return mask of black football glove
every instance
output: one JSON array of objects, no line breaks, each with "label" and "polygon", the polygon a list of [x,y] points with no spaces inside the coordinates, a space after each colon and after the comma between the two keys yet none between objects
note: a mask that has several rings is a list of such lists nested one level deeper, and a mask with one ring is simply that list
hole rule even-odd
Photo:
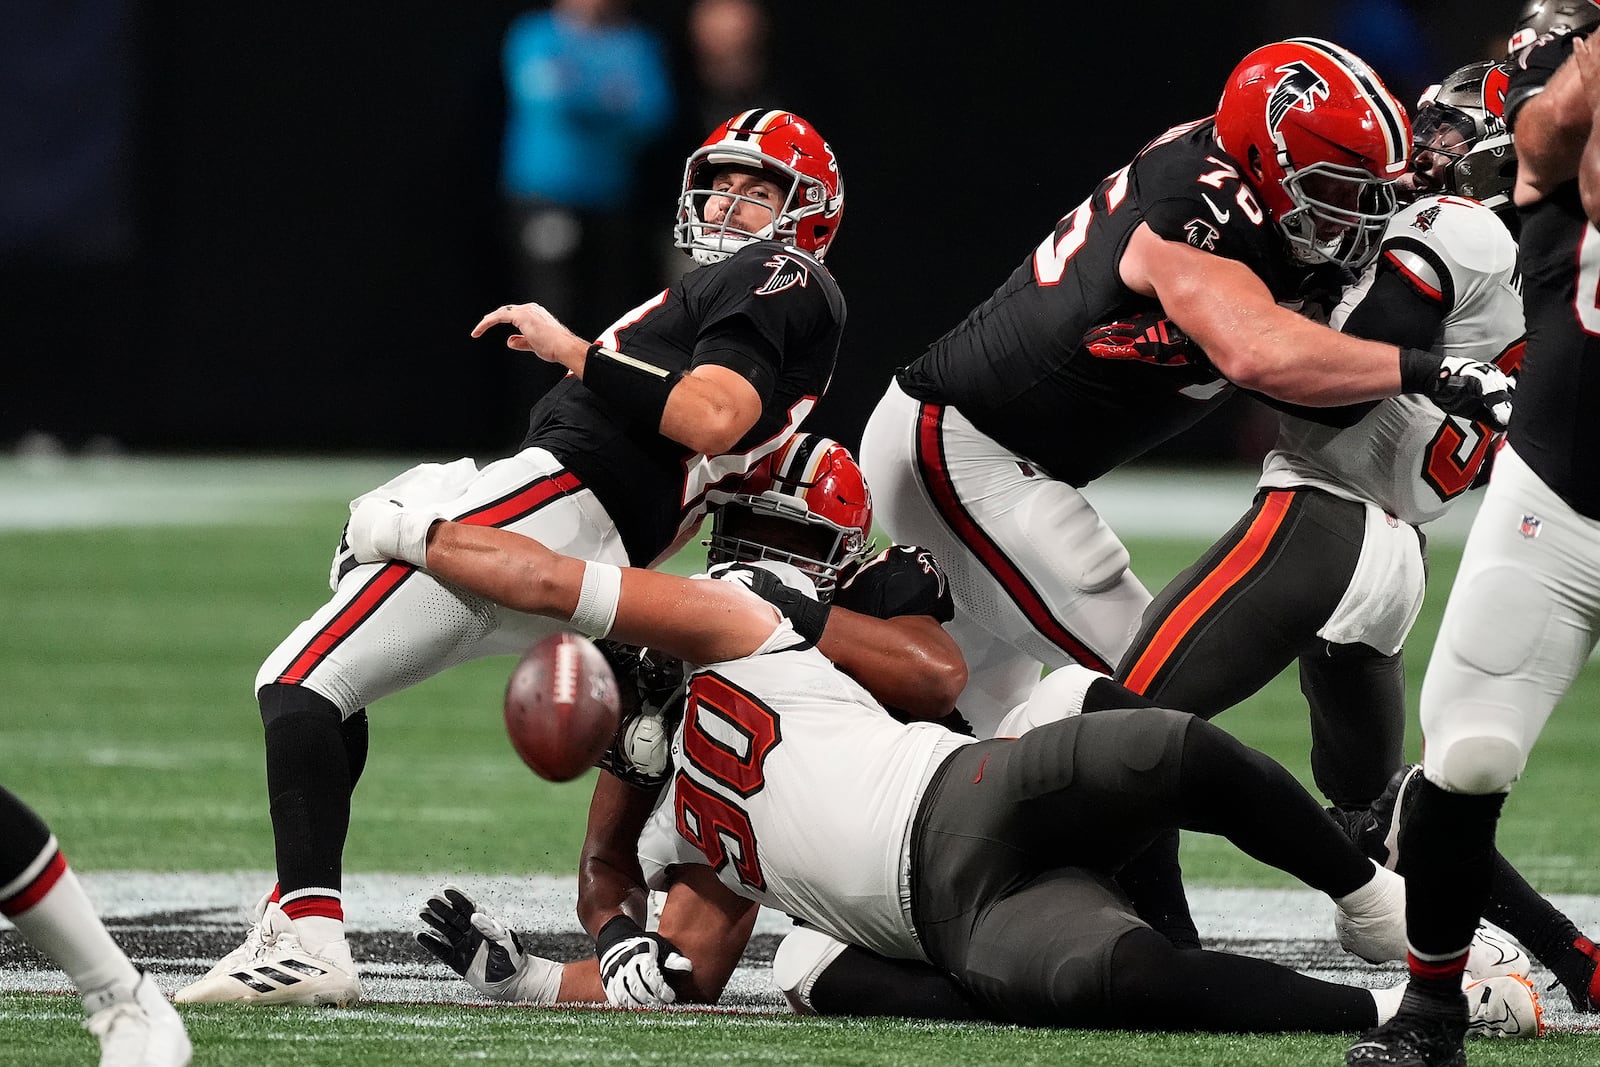
[{"label": "black football glove", "polygon": [[534,959],[525,952],[516,933],[508,929],[492,916],[479,910],[458,888],[447,884],[432,896],[419,916],[428,927],[414,934],[418,944],[462,977],[480,993],[492,999],[513,1001],[523,999],[518,985]]},{"label": "black football glove", "polygon": [[1400,373],[1403,392],[1423,394],[1446,413],[1486,424],[1495,430],[1506,430],[1511,417],[1515,384],[1495,365],[1457,356],[1441,356],[1437,353],[1404,347],[1400,352]]},{"label": "black football glove", "polygon": [[692,964],[669,940],[657,934],[644,931],[630,918],[619,914],[604,925],[595,940],[601,975],[608,1002],[614,1006],[628,1008],[654,1008],[676,1002],[677,994],[669,983],[668,973],[686,974],[692,971]]},{"label": "black football glove", "polygon": [[912,615],[929,615],[942,624],[954,619],[954,607],[946,576],[929,550],[912,545],[893,545],[849,572],[834,595],[834,604],[857,613],[883,619]]}]

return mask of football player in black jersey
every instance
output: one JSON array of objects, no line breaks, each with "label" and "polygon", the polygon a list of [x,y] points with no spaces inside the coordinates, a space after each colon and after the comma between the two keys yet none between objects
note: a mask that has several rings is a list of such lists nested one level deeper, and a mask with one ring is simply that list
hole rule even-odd
[{"label": "football player in black jersey", "polygon": [[[649,1007],[671,1002],[715,1003],[744,950],[757,909],[727,915],[696,889],[694,877],[669,889],[654,953],[605,980],[598,962],[619,930],[641,937],[645,905],[638,836],[669,774],[665,747],[682,713],[681,664],[622,646],[603,644],[621,676],[634,679],[641,706],[627,715],[613,748],[602,758],[579,869],[579,916],[597,942],[597,955],[562,965],[524,952],[513,934],[454,887],[444,887],[429,901],[420,944],[493,999],[541,1004],[608,1001],[620,1007]],[[707,562],[775,560],[802,568],[831,609],[818,647],[902,719],[928,719],[961,728],[953,702],[965,683],[964,665],[955,644],[940,628],[954,612],[944,576],[927,552],[908,545],[873,551],[871,495],[849,451],[827,438],[801,433],[755,470],[715,512]],[[669,985],[662,971],[674,953],[693,962],[693,970],[673,974]]]},{"label": "football player in black jersey", "polygon": [[[959,610],[953,628],[973,675],[961,707],[982,736],[1038,681],[1040,667],[1075,662],[1106,671],[1114,668],[1138,626],[1150,594],[1130,571],[1127,550],[1077,490],[1184,429],[1220,405],[1236,387],[1303,405],[1339,405],[1410,392],[1424,393],[1449,410],[1504,425],[1510,406],[1506,378],[1490,365],[1342,335],[1295,312],[1318,274],[1359,268],[1372,256],[1395,204],[1391,182],[1405,170],[1410,140],[1405,111],[1363,61],[1334,44],[1302,37],[1265,46],[1245,57],[1229,78],[1214,116],[1169,130],[1109,177],[1059,224],[991,297],[899,374],[866,427],[861,459],[880,501],[880,520],[894,536],[930,547],[950,573]],[[1195,351],[1173,360],[1162,341],[1167,318],[1195,341]],[[1128,334],[1120,325],[1142,313],[1159,319],[1146,333]]]},{"label": "football player in black jersey", "polygon": [[[483,317],[474,336],[503,323],[514,327],[508,346],[565,366],[571,372],[534,406],[520,451],[481,468],[470,459],[413,468],[371,493],[467,522],[513,529],[582,559],[647,567],[667,556],[700,525],[709,492],[744,475],[791,435],[830,383],[845,316],[844,300],[823,262],[843,215],[843,190],[834,152],[813,126],[786,110],[751,109],[723,123],[687,160],[678,206],[676,240],[701,266],[623,315],[595,340],[576,337],[536,304],[507,305]],[[513,613],[401,563],[357,565],[342,541],[330,579],[335,596],[268,656],[255,680],[264,726],[278,882],[244,944],[178,995],[180,1002],[349,1003],[361,996],[344,933],[340,870],[353,788],[365,761],[368,704],[471,658],[519,651],[555,627],[549,620]],[[288,981],[280,964],[286,952],[314,967],[318,974]]]},{"label": "football player in black jersey", "polygon": [[1496,825],[1507,793],[1523,771],[1536,737],[1594,648],[1600,616],[1600,484],[1589,465],[1586,440],[1600,395],[1600,305],[1600,132],[1600,54],[1589,30],[1546,34],[1519,58],[1507,90],[1505,112],[1516,142],[1520,166],[1514,196],[1522,218],[1520,254],[1529,337],[1515,420],[1496,463],[1452,589],[1421,693],[1424,762],[1398,833],[1406,864],[1410,982],[1398,1015],[1349,1048],[1348,1065],[1456,1065],[1466,1062],[1462,1041],[1468,1007],[1459,988],[1468,939],[1485,907],[1492,876]]}]

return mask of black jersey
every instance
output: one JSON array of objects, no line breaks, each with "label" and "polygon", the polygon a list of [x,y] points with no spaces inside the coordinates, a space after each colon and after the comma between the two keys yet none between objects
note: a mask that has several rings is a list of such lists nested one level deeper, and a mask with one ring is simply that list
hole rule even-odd
[{"label": "black jersey", "polygon": [[749,379],[764,401],[757,424],[726,454],[708,457],[662,436],[656,427],[632,423],[570,374],[534,406],[523,447],[540,446],[552,452],[596,494],[620,533],[633,565],[647,566],[682,533],[697,526],[704,512],[706,492],[720,482],[739,478],[792,434],[828,386],[836,359],[845,317],[844,300],[828,269],[808,254],[775,242],[757,242],[723,261],[690,271],[676,284],[624,315],[599,338],[605,346],[663,368],[684,372],[707,362],[726,366]]},{"label": "black jersey", "polygon": [[921,401],[952,405],[997,442],[1043,467],[1054,477],[1080,486],[1173,436],[1219,405],[1232,388],[1208,363],[1179,356],[1171,361],[1097,358],[1081,342],[1091,328],[1160,309],[1157,301],[1133,292],[1120,280],[1118,265],[1132,232],[1143,222],[1161,236],[1249,265],[1280,301],[1294,298],[1309,272],[1295,262],[1253,194],[1240,182],[1239,165],[1216,144],[1213,121],[1207,120],[1175,128],[1146,147],[1129,166],[1104,179],[1088,200],[1065,218],[993,295],[898,376],[903,390]]},{"label": "black jersey", "polygon": [[[1600,232],[1586,217],[1575,178],[1520,212],[1522,224],[1518,264],[1524,280],[1524,309],[1527,325],[1527,346],[1516,395],[1516,410],[1507,439],[1518,454],[1545,483],[1583,515],[1600,519],[1600,481],[1586,463],[1586,423],[1600,407],[1600,244]],[[1538,91],[1572,51],[1573,36],[1561,35],[1538,44],[1514,71],[1507,91],[1508,117],[1514,123],[1522,104]]]}]

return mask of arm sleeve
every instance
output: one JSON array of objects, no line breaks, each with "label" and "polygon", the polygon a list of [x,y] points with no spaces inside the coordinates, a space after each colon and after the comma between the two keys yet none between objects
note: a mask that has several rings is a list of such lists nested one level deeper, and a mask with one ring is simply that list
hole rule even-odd
[{"label": "arm sleeve", "polygon": [[1386,253],[1378,264],[1376,278],[1364,297],[1350,312],[1340,330],[1350,335],[1409,348],[1432,349],[1439,338],[1447,305],[1438,289],[1428,292],[1425,280],[1419,283],[1414,272],[1407,271]]},{"label": "arm sleeve", "polygon": [[782,358],[776,346],[744,316],[736,316],[716,323],[698,337],[689,368],[710,364],[728,368],[748,380],[757,392],[764,406],[772,396]]}]

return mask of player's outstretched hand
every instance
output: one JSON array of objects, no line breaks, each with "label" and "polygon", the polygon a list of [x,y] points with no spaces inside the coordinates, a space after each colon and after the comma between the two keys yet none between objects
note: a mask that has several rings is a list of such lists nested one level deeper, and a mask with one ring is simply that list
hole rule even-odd
[{"label": "player's outstretched hand", "polygon": [[470,333],[473,338],[480,337],[493,326],[501,324],[511,325],[516,332],[507,337],[506,346],[516,350],[530,352],[548,362],[558,362],[556,352],[558,343],[565,339],[576,337],[547,310],[536,302],[516,305],[504,305],[486,314]]},{"label": "player's outstretched hand", "polygon": [[1446,413],[1484,423],[1496,430],[1506,430],[1511,419],[1515,384],[1495,365],[1457,356],[1443,356],[1415,349],[1403,349],[1401,355],[1402,390],[1424,394]]},{"label": "player's outstretched hand", "polygon": [[480,910],[456,886],[446,885],[432,895],[419,916],[427,926],[415,934],[418,944],[461,976],[476,990],[488,998],[507,1001],[523,999],[517,986],[533,959],[524,951],[517,935],[492,916]]},{"label": "player's outstretched hand", "polygon": [[677,994],[668,981],[668,973],[688,974],[692,969],[691,961],[680,953],[670,941],[658,934],[646,932],[626,916],[619,915],[607,922],[596,938],[601,976],[609,1004],[619,1007],[640,1009],[659,1007],[676,1002]]}]

